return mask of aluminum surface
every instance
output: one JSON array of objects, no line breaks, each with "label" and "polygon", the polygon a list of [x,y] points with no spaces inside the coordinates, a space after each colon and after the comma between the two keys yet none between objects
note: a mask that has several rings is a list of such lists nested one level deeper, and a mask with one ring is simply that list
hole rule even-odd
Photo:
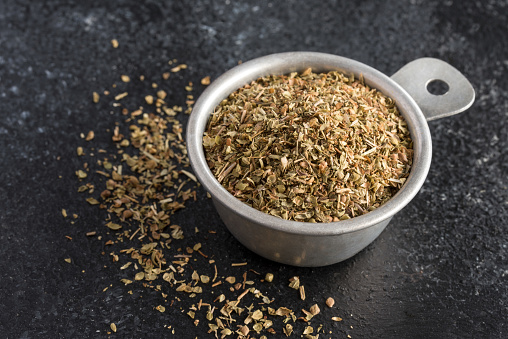
[{"label": "aluminum surface", "polygon": [[[371,243],[383,230],[393,216],[411,201],[425,181],[431,163],[431,138],[427,120],[437,116],[428,112],[423,112],[415,101],[397,82],[380,72],[362,63],[342,57],[328,54],[311,52],[291,52],[269,55],[246,62],[225,73],[211,84],[198,99],[191,114],[187,129],[187,144],[189,158],[194,172],[199,180],[212,197],[215,205],[223,221],[232,234],[245,246],[262,256],[281,263],[299,266],[323,266],[342,261],[354,255]],[[262,76],[273,74],[284,74],[296,71],[301,71],[310,67],[316,72],[323,72],[334,70],[364,78],[366,84],[381,91],[386,95],[394,99],[401,113],[407,121],[414,146],[414,157],[411,172],[401,190],[385,204],[370,213],[347,220],[329,223],[310,223],[285,220],[266,214],[246,205],[234,197],[216,180],[206,162],[202,145],[202,137],[209,117],[214,108],[231,93],[240,87]],[[413,70],[406,71],[403,67],[396,75],[398,80],[411,78]],[[462,104],[463,110],[470,106],[471,102]],[[461,110],[454,106],[453,115]],[[441,112],[440,116],[449,115],[451,112]],[[436,78],[433,73],[431,80]],[[423,87],[426,91],[426,82]]]},{"label": "aluminum surface", "polygon": [[[407,64],[394,74],[391,78],[401,85],[416,102],[429,121],[453,115],[461,112],[470,107],[474,103],[475,93],[473,87],[465,77],[456,69],[442,60],[431,58],[422,58],[413,61]],[[442,81],[447,84],[449,88],[447,92],[442,95],[434,95],[427,91],[427,85],[434,80]]]}]

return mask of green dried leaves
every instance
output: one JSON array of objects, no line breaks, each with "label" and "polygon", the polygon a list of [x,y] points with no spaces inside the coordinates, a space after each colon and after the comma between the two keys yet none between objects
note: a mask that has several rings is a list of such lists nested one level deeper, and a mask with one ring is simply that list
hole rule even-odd
[{"label": "green dried leaves", "polygon": [[327,222],[345,220],[371,211],[390,199],[404,183],[410,171],[413,156],[412,143],[406,122],[399,113],[393,100],[359,81],[337,72],[316,75],[309,69],[300,74],[294,73],[282,76],[270,76],[259,79],[237,90],[215,108],[203,137],[203,144],[208,164],[219,182],[232,194],[245,203],[263,212],[289,220],[312,222]]},{"label": "green dried leaves", "polygon": [[110,222],[109,222],[105,225],[112,230],[119,230],[123,227],[121,225],[116,223]]}]

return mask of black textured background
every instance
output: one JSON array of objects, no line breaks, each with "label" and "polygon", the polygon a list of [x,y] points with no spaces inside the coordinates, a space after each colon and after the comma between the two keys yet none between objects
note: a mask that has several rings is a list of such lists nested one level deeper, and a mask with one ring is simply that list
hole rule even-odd
[{"label": "black textured background", "polygon": [[[478,338],[507,338],[508,304],[508,124],[508,2],[499,0],[479,1],[232,1],[40,1],[2,0],[0,8],[0,337],[5,338],[152,338],[164,336],[179,338],[210,337],[205,319],[196,327],[185,313],[194,301],[180,294],[181,301],[169,306],[177,292],[164,286],[168,302],[159,293],[136,284],[124,286],[119,280],[135,273],[118,270],[121,264],[113,263],[103,241],[83,235],[92,229],[105,234],[103,223],[106,214],[89,205],[76,191],[78,184],[74,173],[84,162],[76,156],[76,146],[90,147],[79,135],[93,129],[96,134],[95,147],[114,150],[108,130],[122,117],[111,113],[106,104],[94,105],[90,93],[110,89],[123,73],[163,83],[159,75],[170,68],[167,62],[174,58],[190,66],[165,85],[169,100],[181,105],[185,99],[184,85],[190,80],[196,84],[193,94],[197,97],[204,88],[198,82],[205,74],[215,78],[239,62],[275,52],[303,50],[333,53],[361,61],[389,75],[408,62],[425,55],[445,60],[464,73],[476,89],[477,99],[472,108],[462,114],[429,123],[433,139],[433,163],[423,189],[372,245],[350,260],[329,267],[308,269],[284,266],[267,261],[246,250],[228,234],[202,189],[198,192],[199,200],[175,216],[174,222],[184,227],[187,237],[182,244],[203,243],[203,251],[217,260],[220,275],[240,275],[246,269],[230,267],[230,262],[249,262],[247,267],[261,273],[274,272],[276,281],[269,285],[257,281],[255,285],[279,304],[298,311],[318,302],[323,312],[313,320],[313,327],[323,323],[325,331],[319,338]],[[298,275],[306,287],[307,301],[300,301],[295,291],[287,287],[289,277]],[[129,90],[132,105],[141,100],[148,90],[140,85]],[[194,269],[213,275],[206,260],[193,262]],[[79,216],[73,225],[61,215],[62,208]],[[322,301],[331,295],[337,302],[333,310],[325,309]],[[300,337],[304,324],[297,323],[292,337]],[[117,323],[118,333],[108,335],[110,322]],[[165,314],[153,309],[162,303],[167,305]],[[118,39],[120,48],[112,49],[110,39]],[[330,316],[342,316],[343,322],[331,322]],[[202,231],[194,235],[194,226]]]}]

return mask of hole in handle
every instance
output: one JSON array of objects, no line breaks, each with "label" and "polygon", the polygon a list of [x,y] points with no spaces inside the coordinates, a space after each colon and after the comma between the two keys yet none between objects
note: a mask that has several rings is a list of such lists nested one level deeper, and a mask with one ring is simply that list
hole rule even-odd
[{"label": "hole in handle", "polygon": [[449,90],[449,85],[445,82],[441,80],[437,79],[435,79],[429,81],[426,86],[427,91],[431,94],[434,95],[438,96],[446,94]]}]

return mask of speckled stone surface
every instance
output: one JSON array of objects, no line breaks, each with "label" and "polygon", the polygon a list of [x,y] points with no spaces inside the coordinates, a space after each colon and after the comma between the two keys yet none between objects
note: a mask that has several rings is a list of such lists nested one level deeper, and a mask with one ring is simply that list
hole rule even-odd
[{"label": "speckled stone surface", "polygon": [[[199,298],[191,299],[163,285],[167,297],[138,283],[126,286],[119,279],[134,276],[134,271],[120,270],[103,241],[83,235],[91,229],[104,234],[105,212],[90,206],[78,192],[75,171],[84,164],[76,155],[76,146],[88,146],[79,134],[95,130],[94,148],[115,149],[110,138],[115,122],[122,119],[104,105],[94,105],[90,93],[110,88],[122,74],[145,75],[148,81],[163,82],[159,76],[170,68],[167,61],[176,58],[190,67],[163,86],[172,102],[184,105],[186,92],[182,89],[189,80],[197,84],[205,74],[215,78],[239,62],[275,52],[305,50],[332,53],[358,60],[391,75],[407,62],[427,56],[443,59],[465,74],[476,90],[476,103],[463,114],[429,123],[433,140],[433,163],[423,189],[372,245],[348,261],[323,268],[297,268],[272,263],[248,251],[229,235],[202,189],[198,193],[198,201],[175,215],[174,222],[188,230],[182,247],[202,242],[204,253],[217,261],[221,276],[239,275],[247,269],[276,275],[273,284],[260,283],[255,274],[248,273],[262,292],[296,312],[318,302],[323,312],[312,321],[314,328],[323,323],[321,338],[508,338],[508,75],[508,3],[504,1],[251,1],[42,1],[5,0],[0,2],[0,338],[160,338],[212,338],[203,315],[197,327],[185,313]],[[286,286],[291,276],[299,276],[306,289],[307,301],[301,301],[296,292]],[[148,89],[138,85],[129,94],[132,105],[142,99]],[[206,260],[198,260],[189,266],[201,273],[212,269]],[[299,338],[306,324],[299,320],[292,336]],[[323,303],[326,297],[336,298],[334,309],[326,309]],[[247,268],[230,267],[230,262],[249,262]],[[79,218],[62,218],[62,208]],[[154,310],[155,305],[167,305],[164,314]],[[196,84],[193,94],[197,97],[204,87]],[[202,296],[205,301],[216,297],[207,291]],[[117,49],[111,48],[111,38],[120,41]],[[343,322],[331,322],[331,316],[342,316]],[[112,321],[119,331],[108,335]],[[284,337],[279,325],[273,338]],[[194,234],[194,226],[202,231]]]}]

